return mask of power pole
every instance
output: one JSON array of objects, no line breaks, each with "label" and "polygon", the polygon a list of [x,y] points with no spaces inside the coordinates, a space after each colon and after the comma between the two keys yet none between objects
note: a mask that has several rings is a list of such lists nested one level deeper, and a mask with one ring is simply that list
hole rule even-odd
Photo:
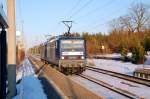
[{"label": "power pole", "polygon": [[72,26],[73,21],[62,21],[68,28],[67,36],[68,35],[72,34],[70,32],[70,30]]},{"label": "power pole", "polygon": [[15,14],[15,0],[7,0],[7,7],[8,23],[8,27],[9,25],[8,32],[8,60],[7,58],[8,64],[8,92],[7,99],[12,99],[12,97],[16,95],[16,25],[15,21],[16,23]]}]

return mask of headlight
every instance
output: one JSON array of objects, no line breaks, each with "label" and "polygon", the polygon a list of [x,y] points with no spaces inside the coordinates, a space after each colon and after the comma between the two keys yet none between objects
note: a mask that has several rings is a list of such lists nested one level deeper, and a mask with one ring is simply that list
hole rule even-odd
[{"label": "headlight", "polygon": [[64,59],[63,55],[61,58],[62,59]]},{"label": "headlight", "polygon": [[84,59],[84,56],[81,56],[81,59]]}]

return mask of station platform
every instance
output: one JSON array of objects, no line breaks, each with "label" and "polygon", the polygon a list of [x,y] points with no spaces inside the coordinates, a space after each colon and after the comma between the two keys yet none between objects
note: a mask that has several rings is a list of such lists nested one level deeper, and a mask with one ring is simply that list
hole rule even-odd
[{"label": "station platform", "polygon": [[26,58],[23,63],[17,70],[17,78],[16,82],[18,83],[17,86],[17,95],[12,99],[103,99],[103,97],[99,96],[87,89],[73,81],[74,80],[69,79],[69,76],[66,76],[61,73],[47,64],[44,63],[37,59],[35,60],[30,57],[28,58],[30,59]]},{"label": "station platform", "polygon": [[26,58],[23,63],[18,69],[17,71],[16,69],[17,74],[16,78],[17,86],[17,95],[12,99],[47,99],[47,97],[45,93],[44,92],[42,85],[40,81],[37,77],[35,73],[32,65],[28,59],[29,58]]},{"label": "station platform", "polygon": [[72,75],[65,75],[57,70],[57,69],[51,66],[51,64],[45,64],[45,62],[42,62],[36,55],[32,55],[28,57],[31,62],[35,67],[36,75],[37,73],[38,77],[41,81],[41,82],[44,86],[43,85],[46,95],[47,93],[48,98],[51,99],[105,99],[100,95],[98,95],[93,92],[89,90],[83,86],[75,82],[74,80],[70,79],[70,76]]}]

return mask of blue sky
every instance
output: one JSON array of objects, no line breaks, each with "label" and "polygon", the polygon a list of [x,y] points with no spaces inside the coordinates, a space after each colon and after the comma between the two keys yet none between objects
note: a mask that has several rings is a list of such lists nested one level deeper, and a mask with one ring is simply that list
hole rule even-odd
[{"label": "blue sky", "polygon": [[[68,30],[67,29],[61,22],[61,21],[66,20],[74,20],[73,27],[71,30],[73,32],[83,32],[87,31],[91,33],[100,32],[104,33],[108,33],[109,27],[108,22],[115,18],[117,18],[122,15],[125,15],[128,11],[129,7],[134,3],[141,2],[148,4],[150,4],[150,0],[16,0],[16,10],[17,30],[22,30],[22,22],[23,24],[23,28],[24,34],[28,47],[32,46],[41,42],[45,40],[46,40],[45,34],[46,35],[58,35]],[[7,0],[1,0],[4,2]]]}]

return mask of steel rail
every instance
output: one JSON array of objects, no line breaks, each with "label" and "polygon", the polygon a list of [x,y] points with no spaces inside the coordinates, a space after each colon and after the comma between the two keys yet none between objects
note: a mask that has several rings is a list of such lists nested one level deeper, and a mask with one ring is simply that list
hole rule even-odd
[{"label": "steel rail", "polygon": [[146,80],[146,79],[139,78],[129,75],[116,72],[108,70],[106,70],[98,68],[87,66],[86,67],[87,69],[97,72],[105,74],[119,78],[130,81],[136,83],[144,85],[150,87],[150,80]]},{"label": "steel rail", "polygon": [[137,95],[126,90],[119,88],[116,87],[101,80],[96,79],[90,76],[82,74],[79,75],[79,76],[90,81],[95,83],[108,89],[110,89],[110,90],[115,92],[126,97],[133,99],[140,99],[140,96]]}]

